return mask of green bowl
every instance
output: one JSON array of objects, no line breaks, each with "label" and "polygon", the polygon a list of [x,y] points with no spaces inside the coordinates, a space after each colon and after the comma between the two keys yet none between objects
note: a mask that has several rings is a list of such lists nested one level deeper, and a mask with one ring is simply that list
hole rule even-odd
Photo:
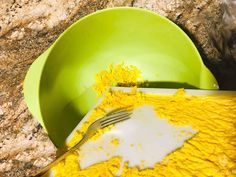
[{"label": "green bowl", "polygon": [[107,69],[109,64],[119,64],[123,62],[128,65],[135,65],[141,70],[143,79],[148,81],[152,87],[178,87],[208,89],[218,89],[217,83],[214,77],[204,65],[200,56],[195,46],[186,34],[176,25],[167,19],[155,13],[146,10],[135,8],[122,7],[102,10],[89,15],[77,21],[64,32],[49,49],[36,60],[30,68],[27,74],[24,85],[24,91],[25,99],[29,108],[32,113],[43,126],[56,146],[62,146],[66,138],[81,119],[96,102],[98,98],[92,87],[95,82],[95,75],[102,70]]}]

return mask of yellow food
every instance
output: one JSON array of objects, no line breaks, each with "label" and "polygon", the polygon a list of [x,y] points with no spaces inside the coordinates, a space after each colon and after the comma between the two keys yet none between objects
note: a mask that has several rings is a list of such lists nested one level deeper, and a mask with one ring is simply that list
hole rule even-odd
[{"label": "yellow food", "polygon": [[74,154],[72,154],[68,156],[64,162],[59,164],[55,167],[52,169],[56,171],[56,172],[55,176],[58,177],[112,177],[116,174],[118,170],[120,165],[121,159],[120,157],[115,157],[111,159],[108,161],[90,166],[89,168],[82,170],[80,170],[78,163],[78,155]]},{"label": "yellow food", "polygon": [[[104,114],[105,109],[127,106],[153,105],[158,116],[169,120],[171,124],[182,125],[192,125],[194,129],[200,131],[194,137],[185,143],[183,147],[168,155],[161,163],[157,163],[153,169],[140,170],[136,168],[128,168],[128,161],[124,164],[121,177],[209,177],[231,177],[236,176],[236,101],[236,95],[223,95],[201,96],[189,96],[185,95],[184,90],[180,90],[177,94],[170,96],[144,94],[136,92],[129,93],[117,92],[108,92],[102,102],[93,112],[93,113],[86,123],[82,125],[81,132],[77,132],[69,145],[70,147],[81,138],[88,125],[92,123],[96,118]],[[54,168],[57,172],[56,177],[70,176],[71,177],[88,177],[92,176],[107,177],[114,177],[120,165],[121,157],[115,157],[107,161],[96,164],[84,170],[80,170],[78,163],[75,159],[79,156],[75,154],[68,157],[65,162],[61,162],[58,166]],[[97,136],[103,134],[102,129]]]},{"label": "yellow food", "polygon": [[[140,170],[137,168],[130,168],[127,161],[123,167],[121,177],[236,177],[236,95],[189,96],[185,95],[184,90],[180,90],[174,95],[165,96],[161,95],[156,95],[144,94],[137,92],[135,88],[131,93],[115,92],[108,92],[103,100],[97,108],[93,110],[92,114],[76,133],[68,144],[68,148],[72,146],[81,139],[89,125],[97,119],[105,114],[105,110],[119,107],[132,106],[151,105],[155,107],[156,114],[160,117],[168,119],[170,123],[178,125],[191,125],[194,129],[198,130],[198,134],[185,143],[183,147],[173,152],[164,158],[162,162],[158,163],[151,169]],[[114,177],[119,169],[122,157],[114,157],[106,161],[91,166],[85,169],[81,170],[79,165],[78,158],[79,152],[70,155],[63,161],[53,168],[56,177]],[[114,67],[111,65],[108,71],[102,71],[96,77],[96,84],[93,88],[101,95],[108,87],[116,85],[136,85],[140,78],[140,71],[134,66],[125,67],[123,63]],[[103,131],[109,131],[112,126],[99,131],[95,136],[91,138],[91,141],[97,138],[105,132]],[[115,145],[119,145],[119,140],[110,141]],[[133,147],[132,143],[130,146]]]},{"label": "yellow food", "polygon": [[119,145],[119,139],[115,139],[117,138],[111,140],[111,144],[115,145]]},{"label": "yellow food", "polygon": [[127,66],[123,64],[119,64],[114,66],[112,65],[109,66],[109,70],[106,70],[102,71],[96,75],[96,83],[94,87],[95,91],[100,95],[110,87],[119,85],[120,86],[133,86],[137,84],[140,81],[141,73],[136,66],[130,65],[131,66]]}]

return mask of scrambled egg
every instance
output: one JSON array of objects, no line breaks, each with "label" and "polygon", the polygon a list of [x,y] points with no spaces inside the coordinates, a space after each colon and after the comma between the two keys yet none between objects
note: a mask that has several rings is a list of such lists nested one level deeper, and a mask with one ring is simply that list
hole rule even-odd
[{"label": "scrambled egg", "polygon": [[[175,95],[158,95],[144,94],[134,91],[130,93],[126,93],[118,91],[112,92],[108,92],[101,103],[92,113],[92,114],[67,145],[70,147],[80,140],[90,124],[98,118],[105,114],[105,110],[120,107],[132,106],[151,105],[155,107],[156,114],[160,117],[167,119],[171,123],[177,125],[190,125],[199,131],[194,137],[186,142],[183,147],[173,152],[164,158],[162,162],[158,163],[151,169],[140,170],[137,168],[130,168],[127,161],[123,167],[121,177],[236,177],[236,95],[223,95],[201,96],[187,96],[183,90],[179,90]],[[119,169],[122,157],[114,157],[107,161],[93,165],[85,169],[81,170],[79,165],[78,158],[79,152],[70,155],[62,162],[53,168],[56,177],[114,177]],[[101,94],[109,84],[97,76],[98,83],[94,88]],[[104,131],[108,131],[112,126],[98,131],[94,138],[99,137]],[[109,72],[103,72],[104,76],[113,77],[112,73],[114,68],[112,66]],[[119,145],[119,141],[113,140],[114,145]],[[138,73],[134,68],[135,78],[137,78]],[[115,83],[122,81],[118,79]],[[120,66],[122,71],[122,65]]]},{"label": "scrambled egg", "polygon": [[100,95],[106,91],[109,87],[114,86],[118,86],[116,85],[123,86],[133,86],[137,85],[138,82],[143,82],[139,79],[141,78],[141,73],[139,69],[135,66],[132,65],[128,66],[127,66],[122,63],[114,66],[112,65],[110,65],[108,70],[101,71],[101,72],[96,75],[96,81],[94,86],[94,90]]},{"label": "scrambled egg", "polygon": [[[91,116],[86,123],[84,123],[80,131],[76,133],[69,144],[69,146],[73,146],[82,136],[88,126],[98,117],[104,114],[104,110],[108,108],[121,107],[132,105],[137,106],[146,104],[155,106],[157,114],[161,117],[166,118],[172,123],[178,125],[191,125],[200,132],[193,138],[185,143],[183,147],[170,154],[160,163],[156,164],[153,169],[140,170],[136,168],[128,168],[128,161],[123,168],[121,177],[136,177],[140,176],[145,177],[170,177],[174,176],[179,177],[185,176],[210,177],[232,177],[236,175],[236,102],[235,95],[190,96],[185,95],[182,89],[176,94],[172,96],[151,95],[138,93],[109,92],[105,97],[101,104],[96,108]],[[122,157],[115,157],[105,162],[99,163],[81,171],[77,160],[78,154],[72,155],[66,158],[65,162],[62,162],[54,168],[56,171],[56,177],[70,176],[73,177],[93,177],[97,176],[102,177],[114,177],[119,167],[119,163]],[[102,130],[97,134],[101,134],[106,130]]]}]

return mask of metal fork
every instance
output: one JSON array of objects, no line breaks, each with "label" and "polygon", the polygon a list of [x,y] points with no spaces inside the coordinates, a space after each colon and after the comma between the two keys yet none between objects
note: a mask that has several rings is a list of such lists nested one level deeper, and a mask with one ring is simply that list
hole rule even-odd
[{"label": "metal fork", "polygon": [[105,116],[97,120],[90,125],[85,133],[83,137],[77,144],[70,148],[70,149],[60,156],[56,158],[57,159],[42,169],[36,174],[35,173],[34,177],[39,177],[46,173],[51,167],[55,165],[60,161],[64,159],[68,154],[73,152],[78,149],[82,145],[91,137],[95,134],[98,129],[104,128],[110,125],[115,124],[122,121],[129,119],[132,113],[132,109],[125,107],[127,108],[120,108],[113,110],[105,115]]}]

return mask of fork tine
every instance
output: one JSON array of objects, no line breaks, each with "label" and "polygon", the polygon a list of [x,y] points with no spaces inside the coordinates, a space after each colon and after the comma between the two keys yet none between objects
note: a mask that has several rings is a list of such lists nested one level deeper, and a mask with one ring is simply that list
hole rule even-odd
[{"label": "fork tine", "polygon": [[111,116],[109,115],[115,114],[121,112],[125,110],[131,110],[127,108],[132,108],[132,106],[125,106],[127,107],[123,107],[114,109],[106,114],[106,116]]},{"label": "fork tine", "polygon": [[129,116],[133,113],[125,113],[127,114],[123,114],[109,119],[101,121],[100,123],[103,124],[111,121],[125,117]]},{"label": "fork tine", "polygon": [[113,118],[114,119],[110,119],[102,121],[101,124],[103,126],[107,124],[109,125],[112,124],[119,122],[124,119],[127,119],[131,117],[129,116],[133,113],[125,113],[127,114],[123,114]]},{"label": "fork tine", "polygon": [[118,123],[119,122],[123,122],[121,121],[127,120],[131,118],[130,116],[124,116],[124,117],[117,119],[115,119],[109,122],[107,122],[101,125],[102,128],[106,127],[110,125]]},{"label": "fork tine", "polygon": [[107,116],[101,119],[100,122],[102,122],[110,120],[115,118],[121,116],[132,113],[132,110],[123,110],[123,111],[116,113],[113,114],[109,116]]}]

